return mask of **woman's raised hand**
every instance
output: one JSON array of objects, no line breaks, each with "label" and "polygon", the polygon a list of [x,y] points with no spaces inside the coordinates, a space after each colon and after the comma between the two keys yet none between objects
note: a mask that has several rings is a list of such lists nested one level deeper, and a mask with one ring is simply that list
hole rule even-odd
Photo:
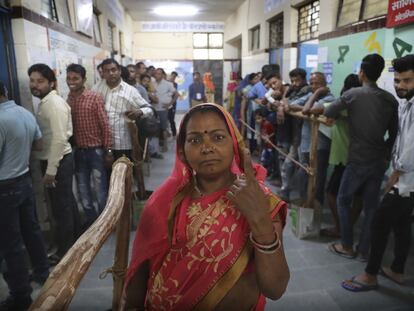
[{"label": "woman's raised hand", "polygon": [[246,218],[249,223],[259,223],[263,221],[267,222],[271,220],[268,211],[269,202],[267,197],[260,187],[255,175],[252,164],[250,153],[248,149],[244,149],[244,154],[243,160],[244,174],[238,176],[229,190],[226,195],[227,197]]}]

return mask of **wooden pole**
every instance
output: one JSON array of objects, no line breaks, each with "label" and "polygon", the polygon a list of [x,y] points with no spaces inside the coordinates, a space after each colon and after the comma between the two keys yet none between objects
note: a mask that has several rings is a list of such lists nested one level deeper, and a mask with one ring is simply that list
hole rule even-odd
[{"label": "wooden pole", "polygon": [[132,186],[132,177],[130,174],[125,180],[125,199],[120,220],[117,225],[116,232],[116,247],[113,267],[111,270],[114,284],[113,289],[113,293],[112,310],[118,310],[122,295],[125,274],[128,264],[129,243],[131,220],[130,214],[131,210],[132,192],[131,190]]},{"label": "wooden pole", "polygon": [[305,207],[312,208],[314,203],[316,193],[317,163],[317,152],[318,142],[319,122],[315,120],[316,121],[310,121],[311,131],[311,142],[309,158],[309,169],[314,173],[308,176],[307,192],[307,196],[306,200]]},{"label": "wooden pole", "polygon": [[116,226],[120,219],[125,201],[125,181],[127,178],[131,179],[132,169],[132,163],[126,157],[122,157],[114,163],[110,182],[109,193],[105,209],[98,218],[92,225],[75,243],[53,270],[40,292],[37,298],[32,304],[29,311],[63,311],[67,309],[81,280],[86,273],[91,263],[102,246]]},{"label": "wooden pole", "polygon": [[145,194],[146,194],[144,178],[143,171],[143,151],[140,145],[138,135],[138,128],[135,121],[130,120],[132,121],[128,121],[128,127],[132,145],[132,156],[134,164],[134,176],[136,177],[138,184],[138,195],[141,200],[145,198]]}]

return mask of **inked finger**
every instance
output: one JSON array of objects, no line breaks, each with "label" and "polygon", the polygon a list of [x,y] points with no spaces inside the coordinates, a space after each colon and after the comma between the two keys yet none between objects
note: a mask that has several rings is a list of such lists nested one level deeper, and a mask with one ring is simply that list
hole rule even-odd
[{"label": "inked finger", "polygon": [[243,160],[243,166],[244,172],[247,178],[254,178],[255,174],[254,173],[250,152],[247,148],[244,149]]}]

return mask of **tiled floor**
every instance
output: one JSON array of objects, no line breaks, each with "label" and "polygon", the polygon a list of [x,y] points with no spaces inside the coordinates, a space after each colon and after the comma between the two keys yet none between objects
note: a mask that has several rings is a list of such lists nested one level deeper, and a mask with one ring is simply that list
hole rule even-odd
[{"label": "tiled floor", "polygon": [[[284,240],[287,259],[290,268],[291,276],[287,291],[282,298],[277,301],[268,301],[266,311],[274,310],[343,311],[377,310],[381,311],[414,310],[414,246],[412,249],[406,266],[408,281],[406,286],[398,286],[380,276],[379,281],[381,286],[379,290],[363,293],[351,293],[341,288],[340,281],[363,271],[365,265],[359,261],[342,258],[334,255],[327,250],[329,240],[320,238],[312,240],[299,240],[292,233],[288,224],[284,233]],[[112,290],[112,281],[110,276],[103,280],[99,279],[99,274],[106,268],[111,266],[115,247],[115,241],[112,235],[99,253],[81,283],[71,304],[69,311],[103,311],[111,308]],[[173,167],[174,157],[173,142],[170,142],[170,149],[164,160],[152,160],[151,169],[151,176],[146,178],[147,189],[155,189],[168,175]],[[2,279],[0,277],[0,300],[7,295],[7,290]],[[392,243],[391,240],[384,262],[389,263],[392,257],[391,249]],[[37,296],[38,288],[34,291],[33,296]],[[330,218],[327,210],[324,218]],[[133,231],[130,238],[133,239]]]}]

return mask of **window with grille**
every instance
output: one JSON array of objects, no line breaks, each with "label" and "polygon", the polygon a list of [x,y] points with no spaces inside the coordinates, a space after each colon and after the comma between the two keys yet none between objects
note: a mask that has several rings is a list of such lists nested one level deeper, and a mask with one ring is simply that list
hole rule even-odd
[{"label": "window with grille", "polygon": [[115,51],[114,36],[113,34],[115,25],[113,24],[109,21],[108,20],[108,25],[107,29],[108,35],[108,41],[111,53]]},{"label": "window with grille", "polygon": [[313,1],[299,8],[298,29],[298,41],[304,41],[309,40],[317,38],[319,34],[320,12],[320,1]]},{"label": "window with grille", "polygon": [[119,35],[119,44],[120,54],[123,55],[125,53],[124,48],[124,36],[122,32],[120,30]]},{"label": "window with grille", "polygon": [[251,51],[258,50],[260,49],[260,25],[250,29],[250,44],[249,46]]},{"label": "window with grille", "polygon": [[95,41],[98,43],[102,43],[102,38],[98,14],[94,9],[93,16],[93,30]]},{"label": "window with grille", "polygon": [[278,48],[283,46],[283,14],[281,14],[274,19],[269,22],[269,48]]},{"label": "window with grille", "polygon": [[223,59],[223,33],[193,33],[193,59]]},{"label": "window with grille", "polygon": [[49,19],[57,20],[55,5],[54,0],[41,0],[41,15]]},{"label": "window with grille", "polygon": [[337,27],[348,25],[359,21],[368,19],[373,18],[387,14],[388,2],[383,0],[340,0],[338,10],[338,16]]},{"label": "window with grille", "polygon": [[342,7],[340,4],[340,9],[338,21],[338,27],[339,27],[356,22],[359,20],[360,12],[361,8],[362,0],[343,0],[342,3]]},{"label": "window with grille", "polygon": [[68,5],[68,1],[66,0],[54,0],[57,16],[57,20],[58,22],[70,27],[73,25],[71,25],[70,14]]},{"label": "window with grille", "polygon": [[387,14],[388,8],[388,1],[378,0],[365,0],[364,6],[363,17],[364,20]]}]

